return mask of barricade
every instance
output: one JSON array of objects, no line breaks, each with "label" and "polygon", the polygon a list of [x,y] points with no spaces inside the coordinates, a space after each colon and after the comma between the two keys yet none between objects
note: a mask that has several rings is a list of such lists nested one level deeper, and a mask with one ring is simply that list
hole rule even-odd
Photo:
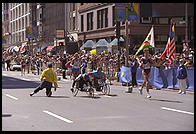
[{"label": "barricade", "polygon": [[[174,68],[163,70],[160,69],[155,67],[152,67],[151,70],[151,75],[149,79],[150,85],[160,88],[170,88],[177,87],[178,89],[178,85],[176,76],[177,68]],[[124,82],[127,83],[127,80],[131,81],[131,72],[130,74],[131,69],[123,66],[121,69],[120,76],[120,82]],[[187,87],[188,90],[194,90],[194,68],[192,69],[187,69],[188,72]],[[142,69],[139,68],[138,67],[136,76],[137,82],[140,86],[143,83],[144,79],[143,75],[142,74]],[[125,76],[127,77],[124,77]]]}]

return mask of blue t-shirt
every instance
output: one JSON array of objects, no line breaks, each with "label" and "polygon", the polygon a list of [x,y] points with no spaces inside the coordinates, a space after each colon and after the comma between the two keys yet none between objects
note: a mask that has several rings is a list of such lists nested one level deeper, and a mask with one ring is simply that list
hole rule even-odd
[{"label": "blue t-shirt", "polygon": [[92,75],[99,79],[101,79],[103,77],[104,73],[103,70],[99,75],[97,71],[94,71],[90,73],[92,74]]},{"label": "blue t-shirt", "polygon": [[177,68],[177,78],[179,79],[183,79],[187,78],[187,71],[184,65],[180,66]]}]

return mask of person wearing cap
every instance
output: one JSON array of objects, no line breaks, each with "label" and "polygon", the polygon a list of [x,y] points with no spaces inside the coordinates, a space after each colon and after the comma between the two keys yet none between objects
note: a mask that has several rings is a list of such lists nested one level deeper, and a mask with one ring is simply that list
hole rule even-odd
[{"label": "person wearing cap", "polygon": [[179,88],[179,92],[177,93],[182,94],[186,94],[186,84],[187,74],[187,70],[184,64],[184,60],[182,59],[180,59],[179,63],[180,61],[180,64],[177,69],[177,77],[176,75],[178,82]]},{"label": "person wearing cap", "polygon": [[57,76],[55,72],[52,68],[52,63],[49,63],[48,66],[48,68],[43,71],[40,77],[41,82],[39,86],[31,93],[30,92],[30,96],[32,96],[36,93],[43,89],[44,88],[46,88],[46,94],[49,98],[52,94],[52,90],[51,92],[52,84],[54,84],[54,91],[56,91],[57,86],[58,88],[57,80]]}]

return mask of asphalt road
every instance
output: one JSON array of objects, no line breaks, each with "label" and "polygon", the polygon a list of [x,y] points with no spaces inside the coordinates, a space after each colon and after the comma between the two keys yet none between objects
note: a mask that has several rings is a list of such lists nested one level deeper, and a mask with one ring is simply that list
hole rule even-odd
[{"label": "asphalt road", "polygon": [[97,91],[93,99],[87,96],[87,94],[83,92],[79,92],[77,96],[73,97],[70,90],[71,84],[71,80],[62,80],[58,81],[59,87],[56,92],[53,91],[52,97],[46,97],[44,89],[31,97],[28,95],[40,84],[39,76],[30,74],[21,77],[19,72],[10,72],[3,71],[2,82],[2,130],[5,131],[194,131],[194,93],[189,93],[182,95],[178,94],[177,91],[159,90],[150,90],[152,97],[150,100],[145,97],[146,91],[141,96],[138,92],[138,89],[134,88],[132,93],[125,93],[128,87],[113,85],[111,85],[111,92],[109,96],[106,96]]}]

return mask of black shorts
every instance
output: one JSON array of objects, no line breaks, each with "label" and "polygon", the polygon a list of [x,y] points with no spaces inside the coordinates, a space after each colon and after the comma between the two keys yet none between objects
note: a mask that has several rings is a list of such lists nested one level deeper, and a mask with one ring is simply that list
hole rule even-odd
[{"label": "black shorts", "polygon": [[144,69],[145,74],[148,75],[150,73],[151,69]]}]

